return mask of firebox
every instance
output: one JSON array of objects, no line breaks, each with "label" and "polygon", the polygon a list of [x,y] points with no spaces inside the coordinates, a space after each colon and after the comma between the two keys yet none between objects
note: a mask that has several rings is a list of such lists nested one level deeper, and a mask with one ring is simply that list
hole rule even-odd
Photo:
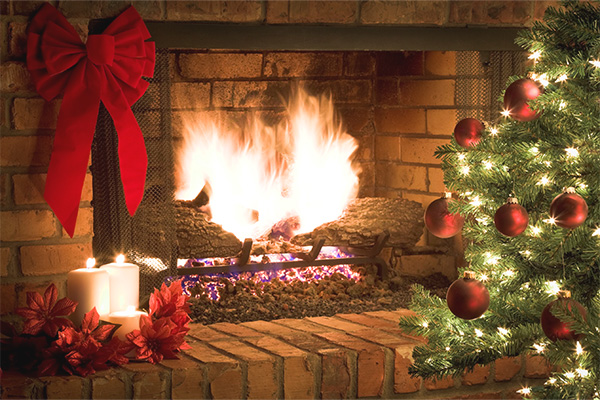
[{"label": "firebox", "polygon": [[[118,168],[116,133],[106,109],[100,112],[92,152],[94,227],[93,252],[102,264],[121,252],[141,267],[140,293],[143,298],[168,277],[178,276],[178,260],[186,259],[191,272],[198,273],[203,268],[192,260],[207,257],[234,258],[228,262],[242,272],[263,268],[249,263],[252,244],[221,227],[219,223],[181,226],[181,215],[205,206],[218,182],[230,199],[258,196],[255,191],[266,191],[227,181],[226,175],[196,185],[187,199],[176,199],[179,186],[177,170],[190,119],[223,127],[214,138],[236,131],[239,136],[248,136],[248,115],[258,118],[266,131],[285,123],[291,100],[302,89],[310,99],[330,98],[336,122],[324,131],[340,128],[356,145],[350,160],[357,173],[356,198],[386,198],[421,204],[443,191],[441,171],[431,155],[436,146],[450,140],[453,125],[462,118],[473,117],[490,123],[498,117],[497,101],[507,77],[521,72],[523,57],[512,45],[514,30],[461,28],[432,28],[215,25],[180,23],[148,23],[151,33],[158,46],[155,73],[147,93],[132,107],[144,135],[149,161],[144,198],[134,218],[127,215]],[[382,273],[391,266],[379,256],[388,239],[390,232],[382,232],[367,243],[351,243],[364,249],[345,254],[356,262],[378,264]],[[302,187],[308,199],[317,199],[329,206],[334,200],[327,190],[338,185],[338,177],[323,185],[324,174],[313,171]],[[309,234],[301,244],[310,244],[313,248],[284,261],[300,267],[340,262],[317,259],[324,242]],[[194,156],[199,164],[209,163],[212,169],[223,170],[241,156],[228,152],[204,154],[200,151]],[[438,251],[449,244],[432,238],[419,239],[423,232],[420,226],[412,243],[403,248],[404,252]],[[275,140],[264,144],[265,150],[277,150],[291,133],[289,129]],[[281,162],[275,169],[290,163],[287,152],[276,152]],[[249,206],[249,218],[261,218],[261,213]],[[104,21],[94,21],[91,31],[102,29]],[[223,272],[229,265],[214,265],[214,272]],[[419,214],[423,209],[410,206],[411,212]],[[284,184],[277,189],[280,195],[288,189]],[[216,245],[215,240],[223,240],[225,244]],[[403,246],[392,241],[389,246]]]}]

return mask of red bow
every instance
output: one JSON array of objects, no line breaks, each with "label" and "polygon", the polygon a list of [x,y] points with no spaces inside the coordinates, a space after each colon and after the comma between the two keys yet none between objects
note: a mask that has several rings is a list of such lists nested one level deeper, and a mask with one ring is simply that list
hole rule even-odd
[{"label": "red bow", "polygon": [[143,197],[147,166],[147,157],[143,136],[130,107],[138,100],[148,87],[148,83],[141,76],[152,77],[154,68],[155,52],[154,42],[144,42],[151,36],[137,12],[132,6],[116,18],[101,35],[90,35],[84,45],[79,36],[63,15],[47,2],[35,16],[28,27],[27,50],[27,65],[40,95],[48,101],[63,93],[45,189],[44,197],[68,233],[72,237],[74,232],[82,189],[86,173],[100,102],[101,100],[112,117],[118,136],[118,149],[120,168],[126,203],[130,215],[134,214]]}]

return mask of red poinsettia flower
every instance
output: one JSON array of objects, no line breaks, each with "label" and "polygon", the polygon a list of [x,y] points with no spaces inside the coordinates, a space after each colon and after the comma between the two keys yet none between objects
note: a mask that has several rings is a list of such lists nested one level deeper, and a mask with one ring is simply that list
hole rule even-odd
[{"label": "red poinsettia flower", "polygon": [[68,327],[58,332],[58,339],[51,343],[50,347],[45,350],[43,355],[44,359],[40,364],[38,368],[38,375],[42,376],[49,375],[55,376],[61,369],[71,375],[74,373],[67,360],[67,355],[76,349],[78,344],[82,341],[84,335],[72,327]]},{"label": "red poinsettia flower", "polygon": [[115,325],[111,324],[104,324],[99,327],[100,318],[99,320],[99,315],[95,307],[83,316],[81,327],[81,332],[86,335],[89,335],[96,340],[101,342],[106,341],[109,337],[111,333],[116,327]]},{"label": "red poinsettia flower", "polygon": [[159,363],[164,358],[170,359],[177,358],[176,354],[177,350],[184,342],[185,333],[181,332],[176,334],[172,334],[173,329],[177,328],[170,318],[164,317],[153,322],[149,316],[142,315],[140,318],[140,330],[135,330],[127,335],[127,339],[135,346],[136,354],[136,359],[146,360],[154,364]]},{"label": "red poinsettia flower", "polygon": [[36,335],[43,331],[48,337],[55,337],[60,329],[73,326],[72,322],[68,319],[63,317],[73,313],[77,305],[77,303],[67,298],[63,298],[57,301],[58,292],[55,285],[51,284],[46,290],[43,297],[38,292],[27,292],[27,303],[28,307],[19,308],[14,311],[25,319],[23,334]]},{"label": "red poinsettia flower", "polygon": [[168,317],[178,312],[185,312],[187,315],[190,311],[188,301],[189,297],[183,293],[181,285],[183,278],[172,282],[170,286],[167,286],[164,282],[161,286],[160,290],[156,289],[154,291],[150,296],[149,305],[150,310],[149,314],[157,319],[164,317]]}]

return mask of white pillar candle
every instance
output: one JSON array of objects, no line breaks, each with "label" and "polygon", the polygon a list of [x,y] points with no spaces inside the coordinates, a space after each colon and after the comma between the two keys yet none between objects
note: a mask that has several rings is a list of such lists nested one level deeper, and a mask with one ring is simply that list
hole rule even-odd
[{"label": "white pillar candle", "polygon": [[109,276],[107,271],[94,268],[95,263],[95,259],[91,258],[87,260],[87,267],[70,271],[67,276],[67,296],[78,304],[73,314],[71,314],[71,319],[77,327],[81,322],[84,315],[95,307],[101,317],[109,314],[110,310],[110,305]]},{"label": "white pillar candle", "polygon": [[139,305],[139,267],[134,264],[124,262],[124,255],[119,255],[115,263],[105,264],[99,268],[108,272],[110,283],[110,312],[124,311],[131,307],[135,310]]},{"label": "white pillar candle", "polygon": [[138,311],[131,307],[124,311],[119,311],[110,313],[106,318],[108,322],[115,324],[120,324],[121,326],[116,330],[115,335],[122,340],[126,340],[126,335],[134,330],[139,330],[139,321],[141,315],[149,315],[142,311]]}]

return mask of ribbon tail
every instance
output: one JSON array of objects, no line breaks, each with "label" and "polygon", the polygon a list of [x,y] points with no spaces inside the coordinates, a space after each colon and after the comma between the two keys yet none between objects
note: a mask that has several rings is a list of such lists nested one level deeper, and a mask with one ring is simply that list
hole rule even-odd
[{"label": "ribbon tail", "polygon": [[116,80],[109,71],[105,70],[106,84],[102,93],[102,100],[114,123],[118,136],[118,149],[120,169],[126,204],[129,214],[133,216],[142,200],[144,193],[148,161],[143,134],[126,98]]},{"label": "ribbon tail", "polygon": [[[84,76],[86,72],[86,62],[81,62],[75,68],[70,78],[61,104],[45,188],[44,197],[69,235],[73,238],[79,207],[81,193],[87,170],[97,117],[100,99],[99,89],[88,86],[84,83]],[[94,69],[87,68],[88,72]]]}]

